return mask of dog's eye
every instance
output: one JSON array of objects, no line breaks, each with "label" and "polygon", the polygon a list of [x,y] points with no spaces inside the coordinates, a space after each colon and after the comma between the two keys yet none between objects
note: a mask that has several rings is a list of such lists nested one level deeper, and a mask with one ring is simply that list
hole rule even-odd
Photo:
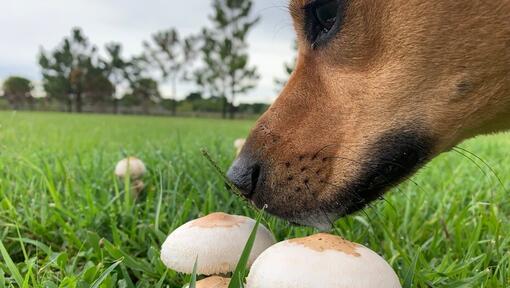
[{"label": "dog's eye", "polygon": [[312,2],[305,7],[305,11],[306,15],[305,20],[305,28],[308,39],[312,44],[313,47],[316,47],[330,38],[340,29],[345,8],[345,0],[317,0]]},{"label": "dog's eye", "polygon": [[314,14],[318,23],[321,27],[324,32],[328,32],[332,28],[335,23],[337,19],[338,9],[339,5],[338,1],[331,1],[321,5],[317,5],[314,10]]}]

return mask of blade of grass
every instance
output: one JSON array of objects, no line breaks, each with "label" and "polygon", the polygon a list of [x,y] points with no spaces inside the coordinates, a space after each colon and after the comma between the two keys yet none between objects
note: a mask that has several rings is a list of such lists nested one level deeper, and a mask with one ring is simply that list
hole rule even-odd
[{"label": "blade of grass", "polygon": [[253,229],[250,235],[244,248],[235,270],[232,275],[231,281],[228,287],[231,288],[241,288],[243,285],[244,279],[246,272],[246,267],[248,263],[249,257],[255,241],[258,228],[261,218],[261,214],[259,214]]},{"label": "blade of grass", "polygon": [[5,284],[5,275],[4,271],[0,268],[0,288],[2,288],[6,287]]},{"label": "blade of grass", "polygon": [[122,263],[123,259],[124,258],[121,258],[108,267],[93,283],[91,287],[92,288],[98,288],[100,285],[106,278],[116,267]]},{"label": "blade of grass", "polygon": [[160,182],[158,194],[158,200],[156,208],[155,219],[155,223],[154,225],[155,231],[159,232],[159,221],[161,212],[161,208],[163,199],[163,181],[160,179],[164,179],[163,178],[161,171],[159,171],[159,176]]},{"label": "blade of grass", "polygon": [[[23,288],[30,288],[30,286],[29,282],[32,275],[32,271],[33,263],[29,263],[27,269],[28,272],[25,275],[25,277],[23,283]],[[33,285],[32,287],[36,287],[37,286]],[[35,283],[31,283],[33,284]]]},{"label": "blade of grass", "polygon": [[38,248],[43,251],[45,255],[50,256],[51,256],[52,252],[50,247],[49,247],[43,243],[38,241],[26,238],[13,238],[9,237],[8,240],[14,240],[22,242],[26,244],[30,244]]},{"label": "blade of grass", "polygon": [[159,275],[149,268],[150,266],[147,262],[141,259],[133,257],[128,253],[110,243],[109,241],[105,240],[104,243],[104,249],[111,257],[116,258],[122,258],[126,267],[131,269],[140,271],[147,275],[151,277],[158,277]]},{"label": "blade of grass", "polygon": [[127,288],[135,288],[135,287],[134,283],[133,283],[125,265],[121,265],[120,267],[121,271],[126,283]]},{"label": "blade of grass", "polygon": [[218,166],[217,162],[213,160],[209,153],[207,149],[203,148],[204,149],[201,149],[202,154],[206,159],[211,164],[215,171],[225,182],[229,187],[231,189],[238,195],[242,197],[242,194],[240,190],[232,183],[228,177],[226,177],[226,173]]},{"label": "blade of grass", "polygon": [[418,260],[420,256],[421,252],[421,248],[419,248],[411,266],[409,268],[404,279],[404,281],[403,288],[411,288],[414,286],[412,286],[416,269]]},{"label": "blade of grass", "polygon": [[194,265],[192,274],[191,276],[191,280],[188,288],[196,288],[197,272],[196,273],[198,261],[198,257],[197,257]]},{"label": "blade of grass", "polygon": [[[19,242],[23,253],[23,255],[25,259],[25,261],[28,261],[28,257],[29,258],[26,250],[23,241],[20,240]],[[16,223],[15,227],[16,227],[17,234],[19,239],[21,239],[21,234],[19,229],[19,225]]]},{"label": "blade of grass", "polygon": [[161,277],[158,282],[155,286],[155,288],[159,288],[163,287],[164,282],[166,278],[167,274],[168,271],[165,271],[165,272]]},{"label": "blade of grass", "polygon": [[1,240],[0,241],[0,252],[12,276],[18,285],[19,287],[23,287],[23,278],[21,274],[11,258]]}]

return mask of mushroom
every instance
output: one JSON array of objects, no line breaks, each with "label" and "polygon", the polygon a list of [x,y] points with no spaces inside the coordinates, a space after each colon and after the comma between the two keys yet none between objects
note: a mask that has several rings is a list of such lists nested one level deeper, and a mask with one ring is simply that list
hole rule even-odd
[{"label": "mushroom", "polygon": [[[242,216],[230,215],[223,213],[213,213],[209,215],[189,222],[178,228],[170,234],[162,245],[161,254],[161,260],[167,267],[181,273],[191,274],[196,260],[197,262],[197,274],[202,275],[217,275],[229,273],[234,271],[248,239],[255,225],[256,221],[250,218]],[[248,268],[262,252],[275,243],[274,235],[263,225],[259,225],[253,247],[248,262]]]},{"label": "mushroom", "polygon": [[[212,276],[196,282],[196,288],[228,288],[228,286],[230,282],[230,278],[225,278],[217,276]],[[186,288],[189,288],[189,285],[187,285]]]},{"label": "mushroom", "polygon": [[138,198],[142,192],[145,188],[145,185],[143,181],[138,179],[139,180],[135,180],[131,185],[131,191],[132,195],[134,198]]},{"label": "mushroom", "polygon": [[243,147],[246,142],[246,139],[242,138],[241,138],[234,140],[234,146],[236,149],[236,155],[237,157],[240,153]]},{"label": "mushroom", "polygon": [[142,177],[146,172],[146,168],[143,162],[139,159],[135,157],[128,157],[118,162],[115,168],[115,175],[116,175],[121,178],[125,178],[129,175],[131,179],[138,179]]},{"label": "mushroom", "polygon": [[319,287],[380,288],[401,288],[397,275],[386,261],[373,251],[361,245],[347,241],[337,236],[326,234],[317,234],[312,236],[284,241],[272,246],[259,256],[252,267],[247,280],[247,288],[275,287],[284,288],[299,287],[304,288]]}]

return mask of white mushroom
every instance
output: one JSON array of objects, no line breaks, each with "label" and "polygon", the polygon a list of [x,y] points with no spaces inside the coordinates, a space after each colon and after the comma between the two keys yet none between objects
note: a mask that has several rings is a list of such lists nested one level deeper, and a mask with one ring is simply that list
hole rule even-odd
[{"label": "white mushroom", "polygon": [[122,178],[127,177],[128,175],[133,179],[138,179],[142,177],[146,172],[146,168],[143,162],[139,159],[135,157],[128,157],[118,162],[115,168],[115,175]]},{"label": "white mushroom", "polygon": [[[196,282],[196,288],[228,288],[228,286],[230,282],[230,278],[225,278],[217,276],[212,276]],[[189,288],[189,284],[185,287]]]},{"label": "white mushroom", "polygon": [[234,146],[236,150],[236,155],[237,157],[240,153],[243,147],[246,142],[246,139],[242,138],[241,138],[234,140]]},{"label": "white mushroom", "polygon": [[[161,253],[161,259],[167,267],[181,273],[191,274],[196,260],[197,262],[197,274],[202,275],[215,275],[233,272],[237,264],[256,221],[250,218],[242,216],[230,215],[223,213],[214,213],[207,216],[189,222],[178,228],[170,234],[162,246]],[[256,239],[248,261],[248,267],[252,264],[259,255],[266,249],[275,243],[274,237],[270,231],[262,225],[258,226]]]},{"label": "white mushroom", "polygon": [[281,242],[271,247],[259,256],[253,265],[249,274],[246,288],[265,288],[269,287],[288,288],[336,287],[363,288],[401,288],[397,275],[386,261],[373,251],[361,245],[347,241],[339,237],[328,234],[317,234],[309,237],[294,239]]}]

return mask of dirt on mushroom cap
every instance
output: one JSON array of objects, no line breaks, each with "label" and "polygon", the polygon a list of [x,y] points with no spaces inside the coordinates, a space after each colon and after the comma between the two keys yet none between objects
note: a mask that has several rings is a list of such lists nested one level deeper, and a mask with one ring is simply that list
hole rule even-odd
[{"label": "dirt on mushroom cap", "polygon": [[329,234],[324,233],[320,233],[308,237],[300,238],[293,239],[289,240],[289,243],[299,244],[318,252],[322,252],[328,250],[332,250],[342,252],[346,254],[351,255],[356,257],[360,257],[362,255],[355,250],[359,247],[359,245],[346,240],[340,237]]},{"label": "dirt on mushroom cap", "polygon": [[244,218],[237,216],[227,214],[220,212],[216,212],[218,213],[213,213],[206,216],[198,219],[194,221],[191,225],[191,227],[209,228],[223,227],[227,228],[237,226],[245,222],[246,221]]}]

